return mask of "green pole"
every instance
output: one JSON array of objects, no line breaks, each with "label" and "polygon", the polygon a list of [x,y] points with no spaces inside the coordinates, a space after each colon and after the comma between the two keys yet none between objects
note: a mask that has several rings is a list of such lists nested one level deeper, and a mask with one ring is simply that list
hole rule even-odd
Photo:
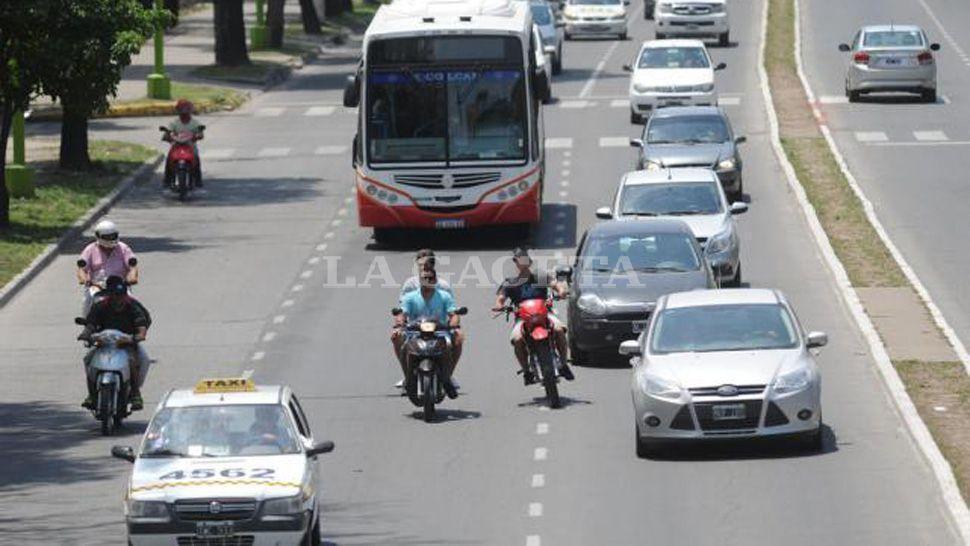
[{"label": "green pole", "polygon": [[[165,74],[164,65],[164,25],[159,23],[156,27],[154,35],[154,72],[147,77],[147,94],[148,98],[167,100],[171,99],[171,83],[169,79]],[[155,0],[155,6],[156,10],[164,9],[163,0]]]},{"label": "green pole", "polygon": [[265,21],[265,0],[255,0],[256,19],[256,23],[250,30],[250,35],[251,49],[261,49],[266,47],[268,40],[268,28]]},{"label": "green pole", "polygon": [[5,168],[5,177],[7,188],[11,197],[18,198],[34,197],[34,190],[33,169],[26,165],[25,152],[25,117],[23,111],[16,111],[13,116],[11,129],[13,142],[13,163]]}]

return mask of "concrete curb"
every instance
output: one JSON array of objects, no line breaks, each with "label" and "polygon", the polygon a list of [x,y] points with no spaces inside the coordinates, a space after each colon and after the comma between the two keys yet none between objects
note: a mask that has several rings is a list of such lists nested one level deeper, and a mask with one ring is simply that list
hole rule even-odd
[{"label": "concrete curb", "polygon": [[160,154],[155,157],[146,161],[134,172],[123,180],[107,195],[102,198],[80,218],[73,223],[55,242],[47,246],[45,250],[34,259],[27,267],[0,289],[0,308],[4,307],[12,298],[51,263],[59,252],[70,242],[79,236],[130,190],[135,185],[150,177],[163,159],[164,155]]},{"label": "concrete curb", "polygon": [[[884,384],[915,444],[929,465],[941,491],[941,496],[957,532],[965,543],[970,543],[970,512],[961,495],[951,468],[918,413],[890,359],[888,353],[864,308],[830,242],[781,144],[778,119],[775,111],[767,73],[764,63],[765,55],[769,0],[765,0],[762,18],[761,46],[759,51],[758,72],[769,122],[770,141],[774,152],[785,174],[786,179],[796,199],[809,226],[819,251],[833,276],[840,296],[864,337]],[[799,5],[797,0],[792,0],[795,7],[795,53],[798,72],[802,76],[800,54]]]}]

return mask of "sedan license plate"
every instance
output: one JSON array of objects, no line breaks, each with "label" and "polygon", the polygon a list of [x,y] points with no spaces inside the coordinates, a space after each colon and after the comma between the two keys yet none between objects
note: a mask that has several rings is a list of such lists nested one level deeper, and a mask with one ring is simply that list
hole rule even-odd
[{"label": "sedan license plate", "polygon": [[745,404],[726,404],[724,405],[716,405],[712,406],[712,417],[714,421],[737,420],[741,420],[745,419]]},{"label": "sedan license plate", "polygon": [[458,218],[456,219],[439,219],[435,221],[435,229],[461,229],[466,227],[466,220],[462,218]]},{"label": "sedan license plate", "polygon": [[214,522],[210,521],[208,522],[198,522],[196,525],[196,536],[200,538],[227,537],[233,535],[234,531],[233,521],[220,521]]},{"label": "sedan license plate", "polygon": [[640,333],[644,331],[646,327],[648,321],[645,320],[641,321],[632,321],[632,333]]}]

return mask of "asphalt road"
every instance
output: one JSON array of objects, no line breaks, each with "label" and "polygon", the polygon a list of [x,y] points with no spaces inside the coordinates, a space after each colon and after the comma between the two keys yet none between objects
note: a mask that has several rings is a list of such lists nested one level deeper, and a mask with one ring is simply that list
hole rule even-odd
[{"label": "asphalt road", "polygon": [[[970,227],[966,206],[970,193],[966,180],[970,142],[970,129],[965,122],[970,114],[970,28],[970,11],[965,3],[940,0],[886,0],[879,2],[843,2],[835,0],[802,1],[803,57],[808,78],[821,101],[827,122],[852,172],[876,208],[879,218],[963,342],[970,328],[970,293],[965,282],[970,273],[969,244],[963,235]],[[941,96],[936,104],[923,104],[904,96],[882,95],[851,105],[844,103],[843,90],[847,56],[837,50],[838,43],[850,42],[857,29],[866,24],[908,23],[921,25],[932,42],[939,42],[942,50],[935,55]]]},{"label": "asphalt road", "polygon": [[[499,271],[491,268],[513,245],[500,237],[429,237],[412,243],[439,249],[441,273],[451,273],[460,302],[472,309],[465,321],[469,341],[457,374],[464,395],[442,405],[440,421],[426,425],[391,386],[399,375],[387,342],[389,315],[400,282],[408,275],[414,248],[379,249],[355,222],[348,151],[355,118],[338,106],[342,76],[351,70],[353,55],[327,57],[311,65],[281,89],[262,95],[239,113],[207,118],[207,190],[186,206],[159,195],[157,187],[141,187],[111,214],[142,254],[143,282],[137,293],[154,311],[149,351],[158,360],[144,394],[152,402],[170,387],[189,385],[201,376],[253,369],[259,382],[287,382],[299,393],[318,439],[334,439],[338,450],[323,459],[324,537],[333,544],[816,544],[954,544],[957,540],[931,475],[891,405],[857,331],[843,306],[770,150],[756,69],[761,2],[733,3],[735,46],[711,52],[728,66],[717,83],[738,133],[745,134],[745,183],[752,209],[741,221],[745,281],[786,291],[807,328],[829,331],[831,342],[819,359],[824,374],[825,450],[816,456],[764,444],[685,450],[663,460],[640,460],[634,456],[628,368],[613,362],[577,369],[577,381],[563,385],[564,409],[546,411],[538,388],[522,388],[507,341],[507,325],[488,316]],[[125,438],[101,439],[90,416],[78,408],[83,386],[72,318],[78,299],[72,280],[73,256],[66,253],[0,312],[0,375],[17,379],[0,383],[0,479],[2,542],[85,544],[124,543],[120,493],[128,467],[107,455],[111,444],[136,442],[149,412],[131,421]],[[559,102],[545,110],[548,151],[544,218],[534,254],[565,259],[636,156],[624,141],[637,133],[623,104],[628,76],[620,68],[653,30],[634,1],[630,41],[568,41],[563,74],[553,85]],[[149,140],[158,136],[130,121],[99,123],[97,132]],[[349,276],[364,286],[335,287]]]}]

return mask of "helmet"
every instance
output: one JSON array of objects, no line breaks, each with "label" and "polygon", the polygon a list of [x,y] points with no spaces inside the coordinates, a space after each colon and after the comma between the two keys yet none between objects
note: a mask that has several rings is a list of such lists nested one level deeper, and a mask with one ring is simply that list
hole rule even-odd
[{"label": "helmet", "polygon": [[108,248],[112,248],[117,245],[119,237],[119,232],[115,223],[109,220],[101,220],[95,227],[95,236],[99,245]]},{"label": "helmet", "polygon": [[176,112],[180,114],[191,114],[194,109],[192,102],[186,99],[179,99],[176,103],[175,108]]},{"label": "helmet", "polygon": [[127,294],[127,285],[123,278],[119,276],[113,275],[107,278],[105,285],[108,292],[115,295],[123,295]]}]

